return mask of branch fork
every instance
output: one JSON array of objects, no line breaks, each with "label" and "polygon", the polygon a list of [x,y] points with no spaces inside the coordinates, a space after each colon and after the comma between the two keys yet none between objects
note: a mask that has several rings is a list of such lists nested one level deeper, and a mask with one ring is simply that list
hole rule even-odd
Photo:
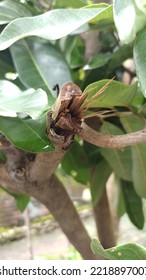
[{"label": "branch fork", "polygon": [[116,149],[120,149],[131,145],[135,145],[146,141],[146,127],[136,132],[129,133],[122,135],[104,135],[93,129],[88,126],[84,121],[87,117],[90,118],[94,116],[99,118],[99,114],[95,112],[91,112],[86,116],[85,112],[90,108],[90,105],[98,95],[104,91],[107,86],[111,83],[113,79],[110,79],[108,83],[101,88],[96,94],[87,100],[86,99],[89,94],[90,94],[91,90],[89,90],[83,93],[80,88],[71,82],[64,84],[61,89],[54,105],[51,112],[48,113],[48,124],[47,128],[48,138],[52,137],[51,141],[55,142],[55,139],[62,139],[63,145],[61,149],[68,150],[73,142],[75,134],[81,137],[86,141],[94,145],[106,148]]}]

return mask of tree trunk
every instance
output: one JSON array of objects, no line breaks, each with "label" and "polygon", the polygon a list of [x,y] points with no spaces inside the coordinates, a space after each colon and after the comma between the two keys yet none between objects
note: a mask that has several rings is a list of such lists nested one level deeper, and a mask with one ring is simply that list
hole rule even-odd
[{"label": "tree trunk", "polygon": [[84,259],[98,259],[93,254],[90,248],[90,239],[88,234],[85,229],[75,208],[67,192],[62,184],[54,174],[56,168],[63,158],[64,152],[61,148],[62,142],[57,144],[54,152],[48,153],[41,153],[36,155],[24,152],[12,146],[8,143],[4,141],[1,141],[1,147],[7,157],[7,160],[5,164],[0,163],[0,185],[8,189],[9,191],[21,194],[27,194],[35,198],[42,203],[48,208],[59,224],[61,228],[67,237],[79,252]]},{"label": "tree trunk", "polygon": [[69,240],[73,245],[80,253],[84,259],[95,259],[95,257],[91,251],[90,244],[91,241],[88,235],[73,204],[66,190],[62,184],[55,175],[52,175],[50,179],[48,184],[43,186],[42,191],[41,191],[37,189],[32,191],[31,187],[30,190],[30,195],[32,195],[49,209],[52,214]]}]

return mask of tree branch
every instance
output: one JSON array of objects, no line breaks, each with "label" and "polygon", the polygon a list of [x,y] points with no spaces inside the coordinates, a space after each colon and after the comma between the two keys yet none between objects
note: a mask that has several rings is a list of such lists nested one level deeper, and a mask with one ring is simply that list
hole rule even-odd
[{"label": "tree branch", "polygon": [[40,153],[36,155],[36,158],[30,170],[28,170],[30,179],[35,182],[36,181],[38,185],[42,184],[48,180],[50,176],[54,173],[57,167],[60,163],[62,160],[64,155],[64,151],[62,150],[58,150],[56,147],[55,151],[48,153]]},{"label": "tree branch", "polygon": [[38,0],[39,5],[44,9],[50,10],[48,9],[50,9],[50,5],[48,4],[43,0]]},{"label": "tree branch", "polygon": [[[64,136],[57,135],[54,130],[49,128],[47,132],[48,132],[48,136],[49,138],[52,142],[55,148],[55,150],[48,153],[39,153],[37,154],[32,166],[28,166],[27,171],[28,174],[27,177],[30,177],[31,181],[37,182],[38,184],[42,184],[48,180],[50,176],[54,173],[58,165],[59,165],[63,158],[68,149],[69,151],[69,147],[70,145],[68,147],[65,151],[64,146],[65,139]],[[66,143],[67,144],[68,144],[67,140]],[[70,144],[70,141],[69,140],[69,144]]]},{"label": "tree branch", "polygon": [[6,148],[12,144],[6,139],[6,137],[2,134],[0,133],[0,149],[2,150]]},{"label": "tree branch", "polygon": [[135,132],[129,133],[122,135],[104,135],[95,130],[91,128],[83,122],[82,126],[82,130],[77,133],[77,135],[81,137],[86,141],[94,145],[106,148],[116,149],[120,149],[131,145],[134,145],[142,143],[146,141],[146,128],[143,129]]},{"label": "tree branch", "polygon": [[107,196],[106,189],[105,189],[99,201],[96,205],[93,206],[96,224],[97,226],[97,230],[99,239],[102,245],[105,249],[108,248],[116,246],[116,238],[112,221],[109,204]]},{"label": "tree branch", "polygon": [[12,192],[19,193],[17,194],[22,194],[24,193],[20,186],[18,186],[20,185],[16,186],[16,183],[12,178],[8,172],[8,171],[5,164],[0,164],[0,186],[4,187],[6,189],[10,190]]},{"label": "tree branch", "polygon": [[84,259],[97,259],[97,255],[96,258],[91,251],[90,246],[90,238],[84,227],[76,210],[67,192],[62,184],[54,174],[53,174],[57,166],[61,161],[65,152],[62,148],[63,143],[61,137],[54,143],[56,147],[55,152],[45,153],[41,153],[36,155],[27,153],[12,146],[11,146],[4,150],[7,157],[7,160],[5,164],[0,164],[0,185],[8,189],[9,191],[21,194],[27,194],[34,197],[39,201],[43,203],[49,210],[58,222],[61,228],[67,237],[70,241],[80,253]]},{"label": "tree branch", "polygon": [[66,190],[62,184],[55,175],[52,175],[49,180],[47,185],[43,185],[40,192],[40,189],[33,187],[33,191],[31,187],[27,192],[28,193],[37,199],[44,204],[48,208],[55,218],[59,224],[63,231],[70,241],[80,253],[84,259],[95,259],[95,257],[91,251],[90,247],[90,243],[91,241],[84,227],[74,206]]}]

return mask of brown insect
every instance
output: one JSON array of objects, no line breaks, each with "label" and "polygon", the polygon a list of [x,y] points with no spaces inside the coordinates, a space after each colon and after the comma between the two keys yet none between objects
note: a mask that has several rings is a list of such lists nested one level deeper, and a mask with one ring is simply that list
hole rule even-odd
[{"label": "brown insect", "polygon": [[49,117],[49,130],[52,129],[57,135],[64,136],[65,138],[71,135],[71,137],[76,133],[81,130],[81,126],[83,119],[91,117],[96,115],[98,114],[92,112],[86,116],[85,113],[90,107],[91,101],[92,101],[100,94],[104,91],[111,82],[114,79],[112,79],[104,86],[93,96],[87,100],[86,99],[89,94],[91,91],[91,89],[83,93],[79,87],[71,82],[67,82],[67,83],[63,85],[61,89],[54,105],[51,111],[48,115]]}]

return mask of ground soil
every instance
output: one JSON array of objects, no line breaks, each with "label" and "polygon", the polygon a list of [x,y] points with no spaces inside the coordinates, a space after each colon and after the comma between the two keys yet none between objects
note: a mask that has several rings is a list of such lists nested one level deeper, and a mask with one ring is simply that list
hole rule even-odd
[{"label": "ground soil", "polygon": [[[71,248],[71,244],[69,242],[66,237],[59,228],[56,228],[49,233],[37,235],[32,237],[32,243],[33,259],[52,259],[54,258],[61,259],[64,254],[68,252],[69,248]],[[31,259],[30,253],[29,246],[27,239],[23,237],[23,239],[16,241],[10,242],[0,247],[0,260],[15,260],[17,259],[22,260]],[[129,220],[126,214],[121,218],[120,224],[120,228],[119,241],[120,244],[127,242],[136,242],[146,247],[146,223],[142,231],[137,229]],[[92,215],[91,215],[84,218],[83,221],[89,232],[92,238],[96,236],[95,227]]]}]

